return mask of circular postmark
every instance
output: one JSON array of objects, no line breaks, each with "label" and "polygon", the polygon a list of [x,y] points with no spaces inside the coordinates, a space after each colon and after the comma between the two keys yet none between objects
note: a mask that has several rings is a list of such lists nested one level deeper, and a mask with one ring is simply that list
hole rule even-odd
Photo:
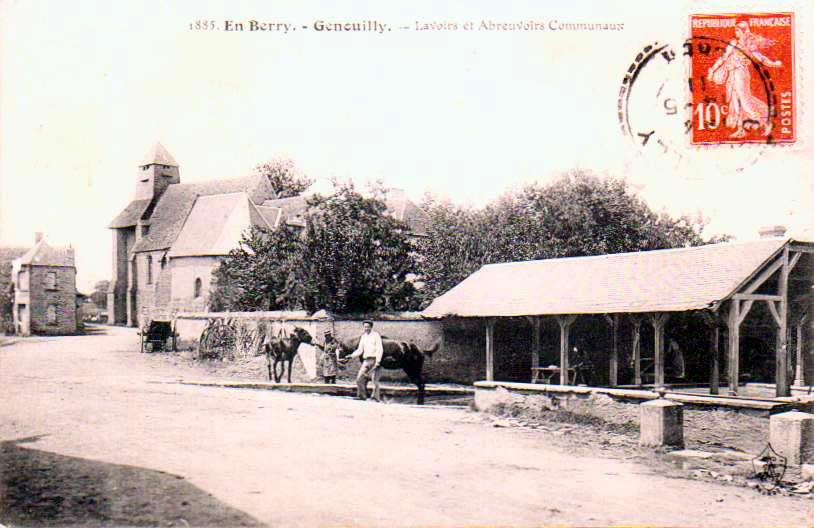
[{"label": "circular postmark", "polygon": [[[739,171],[756,162],[768,146],[776,142],[775,129],[778,116],[779,99],[772,72],[765,64],[761,64],[734,41],[713,37],[696,35],[684,41],[680,47],[657,41],[643,46],[628,67],[619,86],[617,101],[618,123],[623,134],[629,137],[642,153],[670,160],[678,168],[688,170],[689,177],[703,177],[701,173],[714,169],[720,172]],[[742,107],[745,97],[741,92],[736,99],[732,95],[735,90],[748,91],[752,86],[759,86],[759,90],[748,93],[748,112]],[[743,80],[753,73],[755,81],[746,86]],[[750,68],[747,73],[737,69],[738,77],[730,71],[734,68]],[[735,66],[723,64],[724,59]]]}]

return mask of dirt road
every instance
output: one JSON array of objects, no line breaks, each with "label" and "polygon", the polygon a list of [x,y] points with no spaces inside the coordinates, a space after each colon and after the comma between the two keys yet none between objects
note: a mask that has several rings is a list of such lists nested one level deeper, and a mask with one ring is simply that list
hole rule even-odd
[{"label": "dirt road", "polygon": [[200,378],[201,374],[137,352],[135,332],[130,329],[109,329],[107,335],[26,340],[0,348],[0,524],[115,526],[122,525],[285,526],[640,525],[703,526],[814,526],[814,501],[763,496],[750,489],[667,477],[641,465],[619,460],[574,456],[539,431],[485,426],[479,415],[463,409],[360,402],[347,398],[178,385],[180,379]]}]

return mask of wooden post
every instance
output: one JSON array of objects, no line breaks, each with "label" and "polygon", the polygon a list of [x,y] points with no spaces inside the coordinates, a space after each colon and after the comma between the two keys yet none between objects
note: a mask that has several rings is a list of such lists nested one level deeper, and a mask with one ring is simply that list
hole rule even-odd
[{"label": "wooden post", "polygon": [[495,320],[490,318],[486,320],[486,381],[494,381],[494,330]]},{"label": "wooden post", "polygon": [[662,312],[663,313],[654,313],[649,316],[654,329],[654,333],[655,379],[654,383],[656,387],[660,387],[664,385],[664,330],[670,314]]},{"label": "wooden post", "polygon": [[532,329],[532,348],[531,367],[534,369],[539,367],[539,361],[541,349],[541,343],[540,332],[541,320],[539,316],[528,316],[527,319],[531,325]]},{"label": "wooden post", "polygon": [[570,327],[576,319],[577,315],[570,315],[564,316],[558,315],[557,320],[559,324],[561,332],[560,363],[560,385],[568,385],[570,384],[568,372],[569,372],[569,334]]},{"label": "wooden post", "polygon": [[802,344],[803,338],[803,328],[808,319],[808,315],[804,314],[800,319],[796,327],[796,364],[794,385],[799,386],[805,386],[805,365],[804,352]]},{"label": "wooden post", "polygon": [[609,386],[613,387],[618,385],[618,330],[620,322],[620,318],[619,314],[606,315],[605,318],[611,326],[612,334],[612,346],[609,361]]},{"label": "wooden post", "polygon": [[711,363],[710,394],[715,395],[719,394],[720,376],[719,357],[720,359],[720,329],[717,324],[712,328],[711,339],[711,354],[712,352]]},{"label": "wooden post", "polygon": [[740,301],[733,298],[730,302],[729,316],[727,321],[729,337],[728,351],[729,355],[728,367],[729,395],[737,395],[738,390],[739,372],[739,328],[740,324],[739,317],[739,305]]},{"label": "wooden post", "polygon": [[710,394],[715,395],[719,394],[720,374],[720,319],[717,311],[706,310],[701,312],[704,320],[709,330],[710,374]]},{"label": "wooden post", "polygon": [[634,364],[634,384],[638,386],[642,385],[641,367],[640,332],[642,320],[640,316],[636,315],[631,315],[630,318],[633,324],[632,345],[632,353]]},{"label": "wooden post", "polygon": [[784,248],[782,265],[778,293],[783,298],[779,302],[779,321],[777,335],[776,360],[776,397],[786,397],[791,395],[788,372],[787,328],[788,308],[788,284],[790,268],[789,263],[789,249],[787,244]]}]

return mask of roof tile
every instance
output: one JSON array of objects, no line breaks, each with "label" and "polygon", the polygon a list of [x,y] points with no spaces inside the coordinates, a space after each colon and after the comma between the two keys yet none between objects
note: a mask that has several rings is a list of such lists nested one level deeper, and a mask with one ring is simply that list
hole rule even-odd
[{"label": "roof tile", "polygon": [[562,258],[486,265],[434,301],[423,313],[429,317],[457,316],[471,317],[683,311],[706,308],[727,298],[757,270],[782,249],[789,239],[772,239],[747,242],[715,244],[695,247],[583,257]]},{"label": "roof tile", "polygon": [[172,246],[181,230],[198,196],[205,196],[243,192],[253,195],[263,181],[255,176],[250,176],[244,178],[184,184],[174,184],[169,186],[160,199],[150,219],[151,223],[150,232],[135,245],[133,251],[138,252],[166,249]]}]

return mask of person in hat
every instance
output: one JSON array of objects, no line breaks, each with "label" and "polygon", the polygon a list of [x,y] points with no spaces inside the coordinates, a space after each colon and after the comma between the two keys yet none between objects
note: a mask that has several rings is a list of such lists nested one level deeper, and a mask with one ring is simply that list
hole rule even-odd
[{"label": "person in hat", "polygon": [[357,399],[367,400],[367,382],[369,377],[373,378],[374,386],[373,399],[377,401],[381,401],[379,380],[380,378],[380,365],[383,354],[383,346],[381,336],[376,332],[372,330],[373,326],[373,321],[366,319],[363,323],[363,333],[360,338],[357,349],[350,356],[351,358],[358,357],[362,357],[362,365],[359,370],[357,377]]},{"label": "person in hat", "polygon": [[328,330],[324,332],[324,341],[323,352],[321,360],[322,374],[325,384],[335,384],[337,375],[339,344],[334,338],[331,331]]}]

